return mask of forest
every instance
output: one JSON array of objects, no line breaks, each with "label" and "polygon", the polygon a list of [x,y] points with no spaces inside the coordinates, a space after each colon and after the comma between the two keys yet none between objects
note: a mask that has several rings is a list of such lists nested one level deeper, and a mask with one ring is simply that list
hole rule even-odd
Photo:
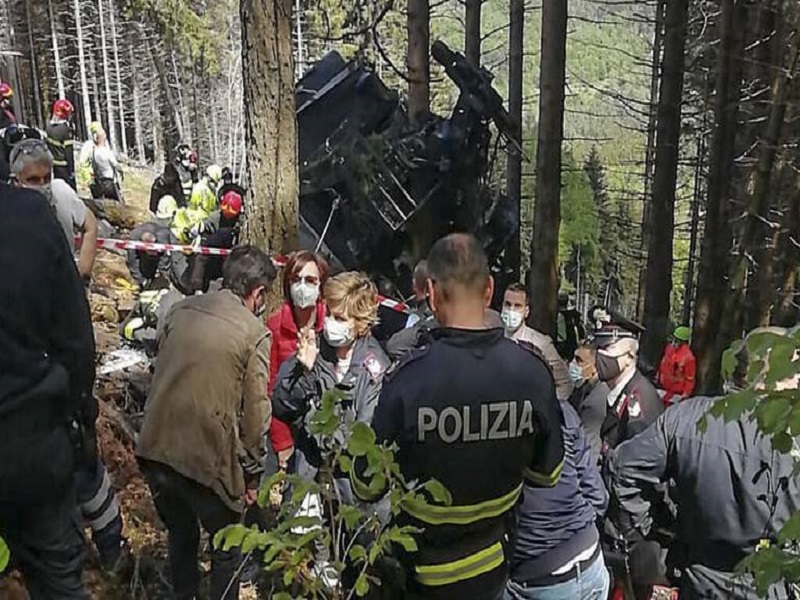
[{"label": "forest", "polygon": [[411,112],[424,107],[440,113],[452,108],[456,91],[426,51],[439,38],[486,67],[519,124],[522,149],[501,148],[489,176],[520,204],[519,248],[508,251],[534,292],[533,320],[546,332],[552,329],[557,289],[573,294],[582,310],[600,301],[645,324],[644,364],[655,365],[671,324],[692,324],[702,390],[718,389],[721,352],[731,341],[756,325],[794,323],[797,319],[798,160],[796,140],[797,7],[795,2],[574,0],[555,16],[546,3],[487,0],[395,1],[378,2],[311,0],[236,3],[232,0],[50,0],[38,2],[3,1],[3,76],[18,92],[14,100],[25,121],[42,127],[53,99],[65,96],[75,103],[80,133],[95,119],[105,123],[113,146],[131,161],[159,166],[179,140],[195,145],[203,161],[230,165],[236,173],[243,172],[253,123],[244,110],[248,79],[243,74],[242,29],[279,26],[251,16],[260,11],[284,16],[286,22],[274,31],[287,39],[271,52],[292,51],[284,63],[296,79],[331,49],[371,65],[389,86],[398,90]]},{"label": "forest", "polygon": [[[481,176],[480,187],[501,190],[510,201],[518,226],[502,253],[505,269],[529,290],[531,327],[554,335],[561,296],[569,296],[584,317],[598,303],[644,326],[638,363],[644,372],[654,372],[675,326],[688,325],[697,362],[697,395],[719,395],[732,358],[728,349],[757,327],[793,327],[800,322],[800,32],[800,2],[789,0],[0,0],[0,80],[11,85],[13,109],[21,123],[44,129],[56,98],[73,102],[76,137],[91,140],[90,123],[101,122],[122,162],[151,178],[160,173],[180,142],[196,148],[202,169],[211,164],[226,165],[247,189],[245,238],[279,256],[298,248],[299,197],[304,185],[298,153],[297,82],[331,51],[370,69],[396,94],[410,124],[423,124],[427,115],[450,115],[461,92],[430,52],[439,40],[488,73],[510,116],[511,136],[492,125],[486,174]],[[800,432],[800,406],[788,395],[766,406],[767,432],[785,441]],[[796,554],[789,554],[788,566],[765,565],[766,579],[797,579]],[[724,409],[736,417],[760,395],[754,392]],[[414,544],[405,530],[385,530],[386,543]],[[794,516],[787,540],[800,538],[800,517]],[[372,448],[375,435],[361,430],[364,445]],[[366,587],[366,564],[353,590]],[[798,354],[787,354],[784,363],[796,366]],[[429,248],[410,249],[420,259]],[[350,449],[338,447],[336,462]],[[788,366],[774,368],[784,378]]]}]

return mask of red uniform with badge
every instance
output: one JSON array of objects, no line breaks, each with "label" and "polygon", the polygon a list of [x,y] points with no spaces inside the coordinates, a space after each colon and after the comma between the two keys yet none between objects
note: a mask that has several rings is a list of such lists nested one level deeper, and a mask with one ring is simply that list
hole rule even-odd
[{"label": "red uniform with badge", "polygon": [[671,344],[667,345],[658,370],[657,379],[659,387],[665,391],[664,403],[668,406],[674,402],[692,395],[695,387],[696,365],[695,357],[688,343],[683,343],[678,346]]}]

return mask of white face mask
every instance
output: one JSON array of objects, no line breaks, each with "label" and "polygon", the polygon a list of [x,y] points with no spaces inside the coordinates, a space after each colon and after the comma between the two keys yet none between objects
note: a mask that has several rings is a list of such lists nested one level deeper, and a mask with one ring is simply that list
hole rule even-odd
[{"label": "white face mask", "polygon": [[507,331],[516,331],[522,325],[523,319],[522,313],[510,309],[504,308],[501,314],[501,319]]},{"label": "white face mask", "polygon": [[584,383],[585,379],[581,366],[577,364],[578,363],[574,360],[570,362],[568,370],[569,379],[570,379],[574,386],[579,387]]},{"label": "white face mask", "polygon": [[295,307],[302,309],[306,309],[315,305],[319,297],[319,286],[308,284],[302,281],[291,284],[290,290],[290,296]]},{"label": "white face mask", "polygon": [[325,338],[329,345],[334,348],[340,348],[350,345],[354,340],[352,328],[346,323],[338,321],[332,317],[326,317],[323,332]]}]

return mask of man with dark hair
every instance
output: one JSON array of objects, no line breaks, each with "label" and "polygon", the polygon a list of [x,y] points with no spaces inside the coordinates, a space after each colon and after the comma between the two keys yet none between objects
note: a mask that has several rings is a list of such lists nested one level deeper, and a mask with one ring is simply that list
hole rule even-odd
[{"label": "man with dark hair", "polygon": [[[431,307],[441,327],[431,330],[431,343],[407,354],[386,380],[372,422],[379,442],[398,444],[399,465],[406,480],[439,480],[452,494],[452,506],[416,507],[410,503],[397,518],[400,524],[420,526],[425,531],[418,538],[419,552],[402,558],[408,572],[408,598],[462,598],[496,600],[502,596],[512,552],[514,522],[513,511],[522,492],[523,477],[534,485],[551,486],[559,480],[564,454],[560,425],[560,410],[552,378],[544,362],[530,349],[506,340],[501,328],[485,329],[485,310],[494,289],[485,254],[477,240],[469,234],[454,234],[437,241],[428,255],[429,280],[426,286]],[[372,499],[360,459],[351,473],[354,491],[364,500]]]},{"label": "man with dark hair", "polygon": [[76,499],[74,471],[77,463],[83,463],[96,450],[93,443],[86,447],[79,432],[85,415],[96,414],[97,406],[92,394],[94,378],[94,340],[88,304],[69,246],[46,200],[41,194],[0,184],[0,273],[4,282],[0,289],[0,457],[0,535],[9,545],[13,562],[26,578],[27,590],[33,600],[89,600],[82,581],[85,546]]},{"label": "man with dark hair", "polygon": [[530,311],[527,292],[524,286],[518,283],[513,283],[505,291],[501,316],[506,332],[506,336],[513,341],[529,343],[539,351],[545,359],[553,374],[555,380],[558,398],[562,401],[568,399],[572,391],[573,387],[568,375],[568,370],[566,364],[559,354],[551,337],[530,327],[525,324]]},{"label": "man with dark hair", "polygon": [[[277,274],[269,257],[254,245],[235,248],[223,267],[223,289],[181,301],[172,307],[160,329],[158,356],[136,454],[153,493],[156,508],[169,533],[169,557],[175,596],[180,599],[197,597],[199,581],[197,557],[200,535],[198,521],[211,537],[223,527],[239,522],[245,506],[255,503],[263,453],[262,436],[268,429],[270,408],[267,396],[271,336],[261,321],[267,293]],[[238,598],[239,583],[228,584],[235,579],[239,559],[238,554],[215,549],[212,554],[211,598],[229,600]]]},{"label": "man with dark hair", "polygon": [[414,298],[411,303],[414,311],[422,322],[432,316],[427,299],[427,281],[429,277],[428,262],[424,258],[416,266],[413,273],[413,282]]}]

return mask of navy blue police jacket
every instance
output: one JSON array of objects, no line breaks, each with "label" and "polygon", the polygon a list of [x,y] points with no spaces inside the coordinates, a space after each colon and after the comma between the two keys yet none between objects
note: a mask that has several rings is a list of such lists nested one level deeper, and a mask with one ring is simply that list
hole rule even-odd
[{"label": "navy blue police jacket", "polygon": [[[452,495],[451,506],[407,502],[403,505],[397,524],[412,524],[424,530],[417,538],[418,551],[402,558],[408,572],[409,593],[428,598],[496,599],[503,591],[513,553],[514,509],[522,493],[523,480],[533,485],[552,486],[559,480],[564,458],[560,409],[553,378],[545,362],[536,353],[505,338],[503,329],[475,330],[433,329],[430,344],[409,353],[387,376],[371,423],[380,442],[398,445],[396,459],[406,480],[424,482],[436,478]],[[354,491],[364,499],[369,495],[356,467],[353,471]]]}]

